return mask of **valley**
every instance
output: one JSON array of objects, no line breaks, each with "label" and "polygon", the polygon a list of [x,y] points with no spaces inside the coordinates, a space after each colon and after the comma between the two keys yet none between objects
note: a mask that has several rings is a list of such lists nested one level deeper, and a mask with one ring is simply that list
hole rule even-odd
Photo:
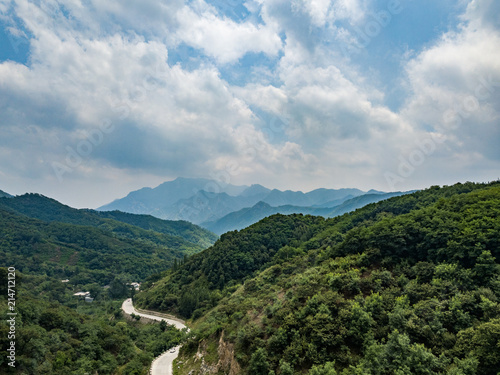
[{"label": "valley", "polygon": [[[3,264],[15,265],[19,281],[19,309],[23,325],[18,338],[18,367],[7,373],[67,374],[86,369],[101,374],[146,374],[152,363],[155,373],[173,365],[173,374],[294,374],[315,375],[386,374],[404,371],[413,374],[496,374],[500,353],[490,344],[500,340],[500,243],[500,184],[494,181],[488,184],[464,183],[391,196],[381,193],[363,194],[339,204],[334,218],[298,213],[268,211],[271,206],[264,202],[252,207],[268,216],[240,230],[223,233],[219,238],[207,230],[183,221],[167,221],[146,215],[109,211],[77,210],[37,194],[0,197],[0,254]],[[178,320],[168,321],[166,315],[185,319],[192,331],[178,331],[186,326]],[[144,314],[151,310],[147,318],[160,323],[141,324],[139,316]],[[81,291],[92,299],[80,299],[73,294]],[[140,291],[131,285],[134,280],[140,282]],[[2,321],[0,330],[4,333],[8,326]],[[29,338],[38,337],[38,347]],[[2,267],[2,278],[8,272]]]}]

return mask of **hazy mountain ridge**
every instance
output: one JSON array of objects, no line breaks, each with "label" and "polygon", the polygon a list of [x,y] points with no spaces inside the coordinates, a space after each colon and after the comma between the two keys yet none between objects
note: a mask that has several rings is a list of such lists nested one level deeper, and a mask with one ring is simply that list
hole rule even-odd
[{"label": "hazy mountain ridge", "polygon": [[[249,226],[268,216],[276,214],[282,214],[286,215],[293,214],[298,214],[322,216],[326,218],[335,217],[362,207],[368,204],[378,202],[393,197],[411,193],[412,192],[396,192],[390,193],[367,194],[345,200],[341,199],[331,202],[340,202],[333,207],[319,207],[315,206],[305,207],[286,205],[274,207],[263,201],[259,202],[253,206],[233,212],[215,221],[211,221],[202,223],[200,225],[215,233],[220,235],[231,230],[239,230]],[[349,194],[346,198],[351,197]]]},{"label": "hazy mountain ridge", "polygon": [[[144,188],[130,193],[125,197],[97,209],[100,210],[118,210],[138,214],[148,214],[162,219],[177,220],[186,220],[205,227],[208,229],[217,227],[217,233],[223,233],[223,228],[228,230],[239,229],[254,223],[262,218],[262,214],[258,215],[252,213],[250,209],[260,202],[266,203],[275,209],[268,209],[269,214],[280,213],[301,213],[328,216],[328,208],[333,209],[348,199],[368,194],[358,189],[347,188],[339,189],[331,189],[321,188],[306,193],[298,191],[270,189],[258,184],[249,186],[221,185],[214,181],[206,179],[177,178],[176,180],[166,182],[155,188]],[[241,212],[233,216],[240,217],[240,221],[233,226],[215,224],[218,220],[229,221],[224,217],[242,210],[249,216],[243,219]],[[373,190],[369,193],[384,194]],[[261,206],[260,213],[264,212]]]},{"label": "hazy mountain ridge", "polygon": [[[159,209],[158,214],[153,216],[158,216],[164,208],[168,207],[181,200],[189,199],[199,191],[213,189],[218,193],[239,194],[245,190],[248,186],[236,186],[228,184],[225,188],[222,188],[212,180],[199,178],[184,178],[180,177],[172,181],[165,182],[154,188],[146,187],[136,191],[131,192],[125,197],[114,201],[106,205],[99,207],[98,210],[110,211],[117,210],[134,213],[147,214],[152,214]],[[130,211],[135,209],[135,213]],[[167,217],[161,217],[160,218],[167,219]]]}]

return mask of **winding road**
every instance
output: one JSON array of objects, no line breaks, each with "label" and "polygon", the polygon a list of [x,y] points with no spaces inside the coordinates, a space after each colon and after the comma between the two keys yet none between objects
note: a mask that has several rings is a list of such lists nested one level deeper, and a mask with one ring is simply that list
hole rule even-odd
[{"label": "winding road", "polygon": [[[158,357],[153,361],[150,374],[155,375],[173,375],[173,362],[177,357],[179,353],[180,346],[175,347],[175,348],[169,350]],[[181,322],[176,320],[170,319],[155,315],[151,314],[138,312],[134,307],[131,297],[123,302],[122,306],[122,310],[128,315],[132,314],[138,315],[145,318],[159,321],[164,320],[167,324],[174,325],[178,329],[183,329],[187,327]],[[170,351],[174,349],[175,353]]]}]

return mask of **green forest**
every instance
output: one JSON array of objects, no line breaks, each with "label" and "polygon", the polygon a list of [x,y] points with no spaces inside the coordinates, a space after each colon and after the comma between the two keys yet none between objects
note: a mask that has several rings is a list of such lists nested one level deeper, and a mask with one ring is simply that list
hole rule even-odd
[{"label": "green forest", "polygon": [[[16,362],[16,370],[6,366],[7,356],[0,358],[1,369],[14,374],[93,374],[146,375],[153,358],[174,345],[184,344],[173,370],[176,375],[199,374],[202,368],[213,373],[261,375],[329,375],[394,374],[499,375],[500,367],[500,181],[487,184],[466,183],[428,189],[365,206],[353,212],[329,219],[305,215],[274,215],[240,231],[227,232],[217,242],[214,234],[186,222],[169,222],[142,215],[74,209],[37,194],[0,198],[0,258],[3,265],[16,267]],[[192,333],[180,332],[163,324],[144,324],[123,317],[120,307],[123,299],[132,296],[137,307],[166,312],[187,319]],[[7,268],[0,268],[1,313],[7,317]],[[8,322],[0,320],[0,339],[2,350],[8,350]],[[72,293],[88,290],[95,301],[89,304]],[[135,292],[127,283],[141,280],[141,292]]]},{"label": "green forest", "polygon": [[[28,275],[16,272],[16,326],[15,341],[16,355],[15,368],[8,366],[7,354],[0,356],[1,374],[58,375],[110,374],[129,375],[146,375],[154,357],[183,340],[184,333],[164,324],[145,324],[124,319],[121,308],[124,295],[114,299],[110,293],[101,292],[93,303],[88,303],[73,295],[73,287],[58,280],[45,276]],[[0,315],[7,317],[7,268],[0,268],[1,291],[0,296]],[[2,351],[6,354],[10,342],[8,338],[9,328],[5,318],[0,323],[0,340]]]},{"label": "green forest", "polygon": [[[38,194],[26,194],[16,197],[4,195],[0,200],[0,265],[16,268],[15,293],[7,289],[7,268],[0,268],[0,313],[5,319],[0,319],[0,342],[3,353],[7,353],[10,343],[8,318],[8,297],[15,297],[16,347],[16,368],[9,367],[7,355],[0,356],[0,373],[39,375],[97,374],[146,375],[154,357],[182,341],[185,334],[164,324],[145,324],[125,319],[120,308],[123,300],[136,292],[127,284],[133,281],[140,282],[150,277],[155,278],[174,265],[183,264],[188,256],[199,252],[214,242],[217,237],[213,233],[189,223],[160,220],[149,216],[75,209]],[[94,300],[91,304],[72,294],[81,291],[88,291]]]},{"label": "green forest", "polygon": [[166,221],[143,215],[135,215],[116,212],[102,212],[74,209],[37,194],[28,194],[12,198],[0,198],[0,265],[15,265],[18,270],[24,273],[49,276],[64,279],[68,278],[73,285],[83,285],[96,283],[104,287],[117,277],[126,282],[141,281],[150,276],[166,270],[189,255],[199,252],[215,241],[217,237],[209,231],[186,222]]},{"label": "green forest", "polygon": [[[28,194],[21,196],[0,198],[0,265],[16,268],[15,293],[7,289],[8,268],[0,268],[0,314],[8,318],[8,297],[15,297],[16,345],[16,368],[9,367],[6,354],[0,357],[1,373],[38,375],[97,374],[143,375],[147,373],[153,358],[183,340],[185,334],[164,324],[145,324],[125,319],[122,314],[121,303],[136,291],[128,283],[157,277],[175,264],[183,264],[188,256],[202,250],[217,239],[213,233],[186,222],[166,221],[143,215],[73,209],[54,200],[37,194]],[[0,342],[4,354],[10,345],[8,320],[3,318],[0,322]],[[86,290],[94,300],[91,304],[73,293]]]},{"label": "green forest", "polygon": [[[136,305],[171,312],[189,319],[195,335],[183,346],[177,374],[186,374],[201,364],[191,359],[196,352],[204,351],[206,360],[215,366],[220,360],[218,349],[222,342],[233,349],[231,355],[239,368],[238,373],[255,375],[288,374],[332,375],[337,374],[472,374],[497,375],[500,371],[500,182],[487,184],[466,183],[428,189],[367,206],[352,213],[329,219],[298,215],[275,215],[239,232],[226,233],[213,247],[189,258],[185,264],[176,267],[160,280],[145,284],[149,288],[134,297]],[[227,366],[222,372],[230,373]]]}]

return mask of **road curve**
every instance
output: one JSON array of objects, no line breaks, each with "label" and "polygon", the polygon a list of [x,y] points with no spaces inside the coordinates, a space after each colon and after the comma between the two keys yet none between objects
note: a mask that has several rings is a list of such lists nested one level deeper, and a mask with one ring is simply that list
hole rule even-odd
[{"label": "road curve", "polygon": [[[151,366],[151,375],[173,375],[173,362],[177,357],[179,353],[180,346],[178,346],[174,348],[176,352],[171,352],[171,349],[161,355],[154,360]],[[122,306],[122,310],[128,315],[133,314],[150,319],[159,321],[164,320],[167,324],[174,325],[178,329],[183,329],[187,327],[184,324],[178,321],[150,314],[138,312],[134,307],[131,297],[123,302]]]}]

